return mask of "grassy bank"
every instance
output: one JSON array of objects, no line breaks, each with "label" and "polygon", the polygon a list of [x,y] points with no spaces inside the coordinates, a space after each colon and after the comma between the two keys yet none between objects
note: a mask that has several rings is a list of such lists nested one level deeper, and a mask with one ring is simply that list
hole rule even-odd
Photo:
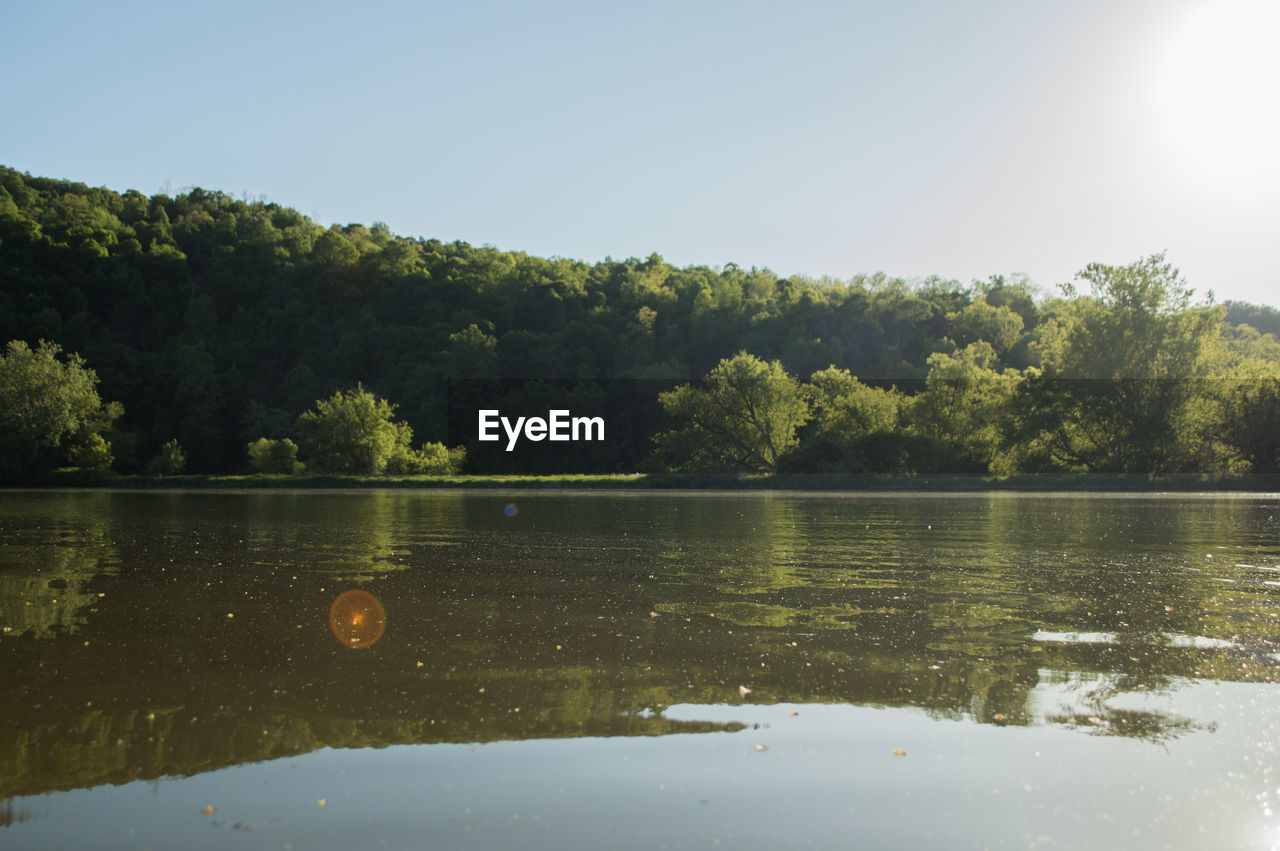
[{"label": "grassy bank", "polygon": [[1029,491],[1179,492],[1223,491],[1280,493],[1280,476],[1235,476],[1178,475],[1162,476],[1093,474],[998,477],[956,475],[870,476],[799,474],[646,474],[558,475],[343,476],[339,475],[191,475],[169,476],[126,475],[63,469],[26,485],[32,487],[151,489],[354,489],[379,488],[446,489],[616,490],[620,489],[858,491],[972,492],[996,490]]}]

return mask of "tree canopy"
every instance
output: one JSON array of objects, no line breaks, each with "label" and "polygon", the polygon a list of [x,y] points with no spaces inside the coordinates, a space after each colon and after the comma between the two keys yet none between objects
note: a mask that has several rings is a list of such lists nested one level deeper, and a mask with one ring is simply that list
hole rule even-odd
[{"label": "tree canopy", "polygon": [[786,372],[778,361],[766,362],[742,351],[736,356],[722,360],[709,374],[701,385],[685,384],[660,395],[660,403],[680,426],[657,437],[660,448],[672,458],[674,468],[688,470],[737,470],[757,472],[776,471],[779,458],[796,443],[796,430],[809,419],[809,401],[800,384]]},{"label": "tree canopy", "polygon": [[411,439],[411,430],[394,420],[394,405],[357,386],[354,390],[337,392],[328,398],[317,401],[314,408],[299,416],[298,429],[304,452],[318,470],[326,472],[365,475],[376,475],[385,471],[388,461],[397,450],[407,446]]},{"label": "tree canopy", "polygon": [[1209,377],[1222,329],[1223,309],[1207,304],[1192,305],[1192,290],[1161,254],[1123,266],[1091,264],[1078,277],[1091,285],[1092,295],[1073,300],[1060,310],[1060,328],[1046,338],[1043,375],[1023,385],[1019,408],[1023,443],[1039,442],[1046,457],[1065,469],[1116,472],[1171,472],[1195,468],[1210,411],[1204,380]]},{"label": "tree canopy", "polygon": [[[469,468],[478,472],[631,472],[647,462],[657,435],[688,432],[690,418],[713,397],[675,389],[688,384],[710,393],[710,373],[742,352],[804,384],[814,414],[788,438],[766,427],[765,451],[674,461],[743,469],[901,470],[1235,472],[1276,469],[1269,389],[1280,373],[1276,310],[1259,305],[1195,303],[1188,284],[1160,254],[1125,265],[1091,264],[1072,287],[1052,297],[1016,274],[966,283],[943,278],[907,280],[876,273],[839,280],[781,276],[768,269],[670,265],[660,255],[590,263],[392,234],[384,224],[322,226],[287,206],[201,189],[150,196],[33,176],[0,166],[0,340],[49,341],[93,368],[100,397],[121,402],[88,428],[9,445],[3,465],[8,472],[72,463],[141,472],[168,441],[178,440],[192,472],[238,472],[250,467],[249,442],[292,439],[309,465],[304,434],[316,424],[300,418],[320,401],[361,386],[396,405],[394,421],[441,446],[386,453],[408,443],[381,428],[361,460],[316,447],[334,469],[437,469],[449,446],[466,445]],[[610,423],[610,439],[590,446],[538,445],[517,453],[485,453],[475,441],[475,409],[529,407],[590,408]]]},{"label": "tree canopy", "polygon": [[[297,427],[304,455],[315,469],[323,472],[356,475],[439,473],[455,472],[464,454],[447,450],[440,444],[428,444],[416,450],[412,446],[413,431],[409,425],[395,419],[396,406],[357,385],[354,389],[336,392],[328,398],[317,401],[314,408],[299,417]],[[274,447],[251,444],[249,452],[265,459],[273,449],[277,455],[288,455],[288,446],[282,440]]]},{"label": "tree canopy", "polygon": [[75,353],[63,358],[59,345],[42,341],[33,349],[21,340],[12,340],[0,358],[0,480],[12,480],[67,464],[98,467],[110,461],[110,445],[101,435],[122,412],[117,403],[103,404],[97,392],[98,377]]}]

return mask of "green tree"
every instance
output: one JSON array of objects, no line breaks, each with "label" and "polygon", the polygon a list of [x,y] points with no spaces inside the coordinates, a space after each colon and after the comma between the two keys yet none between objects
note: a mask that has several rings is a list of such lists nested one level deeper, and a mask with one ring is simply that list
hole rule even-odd
[{"label": "green tree", "polygon": [[1010,278],[1000,275],[993,275],[986,281],[977,284],[975,288],[985,302],[994,307],[1007,307],[1022,318],[1024,328],[1028,329],[1037,324],[1039,311],[1037,304],[1037,291],[1035,285],[1023,275],[1015,275]]},{"label": "green tree", "polygon": [[265,438],[260,438],[246,446],[250,467],[254,472],[274,474],[291,474],[300,472],[303,466],[297,459],[298,447],[293,441],[287,438],[274,440]]},{"label": "green tree", "polygon": [[497,378],[497,340],[489,333],[473,323],[466,328],[450,335],[448,339],[450,344],[445,362],[447,375],[451,378],[492,379]]},{"label": "green tree", "polygon": [[396,406],[357,385],[354,390],[336,392],[329,398],[317,401],[314,409],[300,415],[297,428],[303,452],[311,465],[324,472],[359,475],[444,474],[458,472],[465,458],[465,450],[461,447],[449,449],[438,443],[428,443],[416,449],[412,448],[413,430],[408,424],[395,419]]},{"label": "green tree", "polygon": [[76,460],[78,451],[85,449],[82,459],[96,467],[110,460],[110,449],[101,435],[123,411],[117,403],[103,404],[97,392],[97,376],[78,355],[69,352],[63,361],[59,345],[42,341],[33,350],[22,340],[13,340],[0,357],[0,479],[20,478]]},{"label": "green tree", "polygon": [[657,437],[659,455],[673,469],[727,471],[775,471],[780,457],[796,443],[796,430],[809,419],[810,407],[806,391],[777,361],[766,362],[743,351],[733,357],[722,360],[708,375],[703,385],[684,384],[658,396],[662,407],[681,425]]},{"label": "green tree", "polygon": [[354,390],[338,391],[326,399],[318,400],[313,409],[302,414],[298,419],[297,428],[303,452],[311,465],[323,472],[362,475],[378,475],[385,471],[388,461],[399,447],[407,447],[412,434],[408,426],[395,423],[395,405],[358,386]]},{"label": "green tree", "polygon": [[856,437],[875,432],[892,431],[897,427],[901,397],[896,391],[867,385],[860,381],[847,370],[831,366],[812,375],[810,381],[814,406],[814,423],[820,430],[840,433],[850,437]]},{"label": "green tree", "polygon": [[388,461],[386,471],[388,475],[449,475],[459,473],[466,458],[465,448],[461,446],[450,448],[439,442],[424,443],[419,449],[412,449],[401,443]]},{"label": "green tree", "polygon": [[1213,374],[1222,378],[1210,382],[1210,394],[1216,402],[1209,429],[1214,448],[1222,447],[1227,457],[1219,459],[1219,467],[1230,472],[1272,473],[1280,469],[1280,342],[1271,333],[1261,334],[1248,324],[1231,327],[1228,318],[1228,329],[1214,359]]},{"label": "green tree", "polygon": [[1008,442],[1028,446],[1033,469],[1063,469],[1077,471],[1162,473],[1195,468],[1209,402],[1200,391],[1222,327],[1222,310],[1209,304],[1192,305],[1192,290],[1175,268],[1160,253],[1122,267],[1092,263],[1076,277],[1091,284],[1091,296],[1079,297],[1074,286],[1064,287],[1064,294],[1075,299],[1060,305],[1060,331],[1048,324],[1042,348],[1044,372],[1023,382],[1012,405]]},{"label": "green tree", "polygon": [[111,445],[102,435],[96,433],[89,435],[84,443],[77,447],[72,456],[74,465],[78,468],[88,470],[106,470],[110,468],[114,460]]},{"label": "green tree", "polygon": [[978,341],[987,341],[998,354],[1006,352],[1018,341],[1024,326],[1022,317],[1006,305],[994,306],[984,300],[976,300],[959,311],[949,312],[946,317],[952,328],[952,336],[959,346],[964,347]]},{"label": "green tree", "polygon": [[990,470],[1001,473],[1013,472],[1009,464],[1002,463],[1000,448],[1002,434],[999,424],[1021,377],[1015,370],[996,370],[998,358],[995,349],[986,340],[978,340],[953,354],[935,353],[927,359],[929,370],[925,390],[913,398],[909,407],[908,419],[914,433],[963,448],[968,457],[978,460]]},{"label": "green tree", "polygon": [[785,454],[779,469],[789,472],[867,472],[869,466],[865,450],[867,436],[891,433],[897,430],[903,398],[896,390],[869,386],[860,381],[847,370],[832,366],[812,374],[807,390],[812,406],[812,419],[800,434],[798,444]]},{"label": "green tree", "polygon": [[170,440],[163,445],[148,465],[147,471],[150,475],[161,476],[181,474],[186,468],[187,457],[185,452],[181,447],[177,438]]},{"label": "green tree", "polygon": [[1280,470],[1280,370],[1273,364],[1271,374],[1252,378],[1228,379],[1216,384],[1219,388],[1219,422],[1217,426],[1217,437],[1238,455],[1246,472],[1273,473]]}]

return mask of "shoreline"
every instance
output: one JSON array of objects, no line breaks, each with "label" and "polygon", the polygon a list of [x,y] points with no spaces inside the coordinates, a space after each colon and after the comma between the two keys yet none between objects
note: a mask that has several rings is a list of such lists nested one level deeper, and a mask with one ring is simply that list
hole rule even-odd
[{"label": "shoreline", "polygon": [[1104,474],[1018,476],[1004,477],[963,475],[861,476],[834,474],[674,474],[378,476],[230,474],[164,476],[87,474],[67,470],[28,483],[0,485],[0,493],[45,490],[115,490],[204,491],[409,489],[413,490],[640,491],[712,491],[861,492],[966,493],[994,491],[1031,492],[1232,492],[1266,494],[1280,493],[1280,475],[1218,476],[1187,474],[1163,476]]}]

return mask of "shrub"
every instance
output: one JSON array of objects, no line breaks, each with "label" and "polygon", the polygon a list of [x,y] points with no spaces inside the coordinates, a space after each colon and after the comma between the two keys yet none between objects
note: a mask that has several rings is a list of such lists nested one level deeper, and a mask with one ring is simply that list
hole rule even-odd
[{"label": "shrub", "polygon": [[300,472],[304,466],[297,460],[298,447],[293,441],[287,438],[276,440],[261,438],[247,445],[247,451],[250,467],[255,473],[284,474],[292,474]]},{"label": "shrub", "polygon": [[181,448],[177,439],[172,439],[163,445],[148,465],[147,472],[152,475],[160,476],[181,474],[186,468],[186,454]]},{"label": "shrub", "polygon": [[84,443],[77,448],[73,455],[74,466],[88,470],[105,470],[110,468],[114,460],[110,443],[99,434],[94,433],[88,436]]},{"label": "shrub", "polygon": [[466,450],[461,446],[449,448],[438,442],[424,443],[418,450],[400,446],[388,461],[386,471],[390,475],[449,475],[459,472],[465,460]]}]

